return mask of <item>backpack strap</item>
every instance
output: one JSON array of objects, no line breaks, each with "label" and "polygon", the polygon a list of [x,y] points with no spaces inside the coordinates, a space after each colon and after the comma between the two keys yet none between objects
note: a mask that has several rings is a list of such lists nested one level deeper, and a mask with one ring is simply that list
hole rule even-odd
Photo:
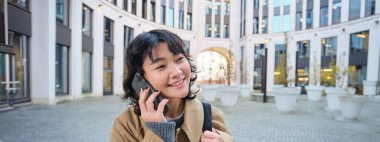
[{"label": "backpack strap", "polygon": [[204,113],[204,119],[203,126],[202,130],[203,132],[207,130],[210,131],[212,131],[212,118],[211,105],[207,103],[202,102],[203,109]]}]

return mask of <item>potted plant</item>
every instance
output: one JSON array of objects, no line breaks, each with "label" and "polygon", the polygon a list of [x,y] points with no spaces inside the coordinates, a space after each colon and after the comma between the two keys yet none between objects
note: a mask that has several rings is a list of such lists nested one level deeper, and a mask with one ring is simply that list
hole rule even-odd
[{"label": "potted plant", "polygon": [[313,74],[313,78],[309,81],[311,81],[310,84],[312,84],[305,87],[307,91],[308,100],[311,101],[319,101],[321,97],[322,93],[323,87],[319,86],[318,83],[318,76],[317,74],[319,73],[318,70],[320,67],[320,66],[321,65],[317,64],[316,51],[314,51],[313,66],[313,70],[312,68]]},{"label": "potted plant", "polygon": [[[282,111],[294,111],[298,97],[299,97],[301,89],[298,87],[288,87],[294,80],[292,75],[291,77],[288,71],[292,69],[292,65],[286,63],[289,57],[285,57],[287,53],[286,52],[284,53],[286,54],[280,56],[280,60],[277,68],[276,71],[279,75],[276,75],[276,84],[282,85],[285,87],[279,87],[273,88],[272,92],[274,96],[277,110]],[[285,52],[287,49],[288,43],[288,36],[286,32],[285,33]]]},{"label": "potted plant", "polygon": [[210,84],[203,84],[201,87],[201,95],[204,101],[209,102],[210,102],[214,101],[216,96],[218,87],[216,85]]},{"label": "potted plant", "polygon": [[328,80],[328,84],[336,87],[326,87],[325,90],[327,98],[327,106],[326,110],[329,111],[339,111],[341,107],[339,99],[340,96],[343,96],[348,94],[346,88],[343,88],[344,82],[347,74],[347,70],[344,66],[343,64],[343,60],[342,60],[344,56],[341,56],[341,59],[338,65],[337,66],[334,59],[331,55],[331,61],[330,59],[329,67],[331,70],[328,76],[331,78]]}]

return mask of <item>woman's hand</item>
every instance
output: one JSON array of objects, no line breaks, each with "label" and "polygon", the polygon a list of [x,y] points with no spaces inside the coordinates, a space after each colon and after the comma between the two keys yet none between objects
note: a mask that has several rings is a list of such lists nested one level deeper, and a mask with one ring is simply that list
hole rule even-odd
[{"label": "woman's hand", "polygon": [[212,132],[208,131],[205,131],[202,136],[201,138],[201,142],[223,142],[223,140],[222,136],[219,135],[215,130],[216,129],[211,129],[213,130]]},{"label": "woman's hand", "polygon": [[164,108],[164,107],[168,102],[169,101],[168,99],[164,99],[160,102],[158,107],[156,111],[154,108],[154,104],[153,103],[156,98],[160,92],[158,91],[155,92],[150,95],[148,99],[147,97],[149,92],[149,88],[148,88],[144,90],[142,88],[140,91],[140,96],[139,103],[141,114],[142,120],[145,122],[165,122],[166,120],[163,114]]}]

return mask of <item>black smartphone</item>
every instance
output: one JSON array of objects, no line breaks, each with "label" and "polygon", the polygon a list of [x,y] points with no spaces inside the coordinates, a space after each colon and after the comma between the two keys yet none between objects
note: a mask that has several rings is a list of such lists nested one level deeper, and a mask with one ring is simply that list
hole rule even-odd
[{"label": "black smartphone", "polygon": [[[136,91],[134,92],[138,94],[136,95],[140,95],[140,89],[146,89],[148,87],[150,88],[148,93],[147,100],[151,94],[156,91],[143,76],[140,75],[140,73],[135,73],[132,84],[132,88]],[[159,94],[154,101],[154,107],[156,111],[157,109],[159,104],[164,98]],[[169,106],[167,105],[165,105],[163,113],[166,114],[169,109]]]}]

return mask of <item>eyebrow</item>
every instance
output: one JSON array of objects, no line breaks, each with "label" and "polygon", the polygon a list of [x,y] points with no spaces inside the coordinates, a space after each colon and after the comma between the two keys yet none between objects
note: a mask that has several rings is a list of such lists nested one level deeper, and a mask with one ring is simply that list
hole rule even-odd
[{"label": "eyebrow", "polygon": [[165,60],[167,58],[155,58],[150,65],[154,64],[161,61]]}]

